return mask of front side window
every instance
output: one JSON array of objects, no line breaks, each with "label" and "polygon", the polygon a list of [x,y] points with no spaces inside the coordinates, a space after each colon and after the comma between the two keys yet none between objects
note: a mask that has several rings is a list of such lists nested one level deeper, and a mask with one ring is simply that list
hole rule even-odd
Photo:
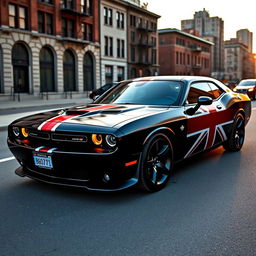
[{"label": "front side window", "polygon": [[209,85],[207,82],[202,82],[198,83],[195,83],[191,85],[187,99],[187,101],[189,104],[193,104],[198,102],[198,98],[201,96],[207,96],[213,98],[213,97],[210,86]]},{"label": "front side window", "polygon": [[183,83],[176,81],[139,81],[135,82],[128,82],[130,83],[125,82],[121,84],[113,90],[112,90],[101,100],[97,103],[109,104],[107,103],[124,104],[131,104],[154,105],[178,105],[183,86]]},{"label": "front side window", "polygon": [[213,83],[209,82],[209,85],[211,89],[212,93],[212,97],[213,99],[217,99],[225,92]]}]

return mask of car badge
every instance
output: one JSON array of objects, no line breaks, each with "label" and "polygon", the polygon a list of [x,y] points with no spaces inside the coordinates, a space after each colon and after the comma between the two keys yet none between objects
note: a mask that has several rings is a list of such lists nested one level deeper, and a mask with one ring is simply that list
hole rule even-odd
[{"label": "car badge", "polygon": [[181,131],[184,131],[185,128],[183,124],[180,128]]}]

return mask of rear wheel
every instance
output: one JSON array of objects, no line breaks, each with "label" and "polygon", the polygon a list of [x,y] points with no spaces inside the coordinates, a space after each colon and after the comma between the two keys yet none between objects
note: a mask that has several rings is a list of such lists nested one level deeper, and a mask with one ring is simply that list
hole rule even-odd
[{"label": "rear wheel", "polygon": [[232,129],[230,136],[226,142],[224,142],[223,147],[228,151],[239,151],[242,147],[244,142],[245,136],[245,121],[243,115],[239,113],[236,117],[233,124]]},{"label": "rear wheel", "polygon": [[139,167],[140,176],[139,181],[140,188],[144,190],[144,191],[153,192],[161,190],[165,186],[169,179],[173,168],[173,149],[172,144],[168,137],[162,133],[157,133],[150,138],[146,143],[143,149],[141,156]]}]

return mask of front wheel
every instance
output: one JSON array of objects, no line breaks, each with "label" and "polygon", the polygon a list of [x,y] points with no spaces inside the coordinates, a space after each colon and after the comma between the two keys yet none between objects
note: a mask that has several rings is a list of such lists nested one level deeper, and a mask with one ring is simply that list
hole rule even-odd
[{"label": "front wheel", "polygon": [[228,151],[239,151],[242,147],[244,142],[245,136],[245,121],[243,115],[239,113],[236,117],[232,126],[232,130],[230,136],[227,141],[224,142],[223,147]]},{"label": "front wheel", "polygon": [[173,168],[173,149],[172,144],[168,137],[162,133],[157,133],[152,136],[146,143],[144,147],[140,158],[139,171],[139,184],[140,188],[144,190],[144,191],[153,192],[161,190],[166,184],[170,178],[171,172]]}]

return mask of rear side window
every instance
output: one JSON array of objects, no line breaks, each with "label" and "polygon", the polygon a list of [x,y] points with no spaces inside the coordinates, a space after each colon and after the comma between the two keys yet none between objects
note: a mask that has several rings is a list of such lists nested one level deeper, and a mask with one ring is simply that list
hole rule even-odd
[{"label": "rear side window", "polygon": [[195,83],[191,85],[187,99],[187,102],[190,104],[197,103],[199,97],[202,96],[207,96],[212,98],[213,97],[210,86],[209,85],[207,82],[201,82],[199,83]]},{"label": "rear side window", "polygon": [[212,96],[213,100],[219,98],[224,92],[225,91],[221,89],[213,83],[210,82],[208,83],[210,87],[212,92]]}]

